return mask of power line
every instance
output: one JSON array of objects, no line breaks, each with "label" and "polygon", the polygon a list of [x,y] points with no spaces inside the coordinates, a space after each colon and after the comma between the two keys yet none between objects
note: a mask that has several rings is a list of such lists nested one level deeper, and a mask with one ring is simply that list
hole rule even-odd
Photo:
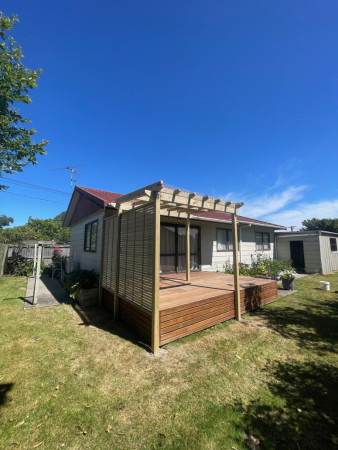
[{"label": "power line", "polygon": [[14,195],[26,197],[34,199],[38,199],[38,200],[50,202],[54,203],[63,204],[67,204],[64,202],[60,202],[47,199],[36,197],[31,196],[23,194],[16,193],[12,192],[9,192],[5,190],[1,190],[0,192],[3,193]]},{"label": "power line", "polygon": [[71,196],[71,193],[63,191],[58,190],[51,188],[40,186],[25,182],[11,179],[6,177],[1,177],[1,179],[19,185],[23,185],[32,188],[54,193],[59,194]]}]

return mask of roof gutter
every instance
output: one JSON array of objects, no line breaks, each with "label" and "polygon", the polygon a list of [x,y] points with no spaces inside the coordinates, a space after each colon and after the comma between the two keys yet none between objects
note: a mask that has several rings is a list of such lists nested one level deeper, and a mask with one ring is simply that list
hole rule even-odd
[{"label": "roof gutter", "polygon": [[[257,226],[267,227],[275,229],[279,229],[283,230],[287,228],[282,226],[264,224],[260,223],[245,221],[244,221],[237,219],[238,223],[241,224],[246,224],[252,226],[252,225]],[[218,219],[212,218],[208,218],[196,216],[191,215],[191,220],[198,220],[210,222],[227,223],[231,224],[232,222],[231,221]]]}]

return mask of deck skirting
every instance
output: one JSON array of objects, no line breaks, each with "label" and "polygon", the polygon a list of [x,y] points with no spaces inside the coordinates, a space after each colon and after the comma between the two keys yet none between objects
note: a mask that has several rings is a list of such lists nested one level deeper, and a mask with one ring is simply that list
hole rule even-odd
[{"label": "deck skirting", "polygon": [[[213,326],[217,324],[235,318],[234,299],[234,291],[215,297],[197,301],[174,307],[165,309],[160,311],[160,345],[162,345],[191,334]],[[278,298],[277,281],[271,281],[259,286],[248,287],[241,290],[241,312],[243,313],[251,311],[274,301]]]},{"label": "deck skirting", "polygon": [[[192,274],[192,283],[185,283],[183,275],[161,276],[159,323],[159,345],[164,345],[173,341],[231,319],[235,318],[235,306],[234,289],[232,284],[233,276],[224,274],[207,272]],[[244,277],[240,277],[240,284],[241,314],[246,313],[277,300],[278,296],[277,282],[272,280],[266,280]],[[152,326],[152,313],[141,308],[135,303],[119,297],[119,318],[135,329],[150,342]],[[102,295],[103,305],[113,312],[114,308],[114,295],[112,291],[102,288]]]}]

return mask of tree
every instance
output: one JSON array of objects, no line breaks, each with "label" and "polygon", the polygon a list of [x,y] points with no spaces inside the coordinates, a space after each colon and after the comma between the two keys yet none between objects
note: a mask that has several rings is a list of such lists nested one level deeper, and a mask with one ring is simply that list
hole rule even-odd
[{"label": "tree", "polygon": [[302,223],[303,227],[300,231],[305,231],[320,230],[325,231],[334,232],[338,233],[338,218],[331,218],[333,219],[326,218],[322,219],[312,218],[313,219],[308,219],[303,221]]},{"label": "tree", "polygon": [[6,215],[0,215],[0,230],[4,228],[2,227],[6,227],[10,225],[10,223],[13,223],[14,221],[15,220],[11,217],[7,217]]},{"label": "tree", "polygon": [[[29,164],[36,164],[37,155],[43,155],[48,141],[43,140],[39,143],[35,142],[32,138],[37,132],[33,129],[25,126],[32,121],[23,117],[16,107],[18,103],[28,104],[32,102],[28,94],[29,90],[37,86],[37,81],[41,73],[41,69],[33,70],[26,68],[21,61],[23,57],[20,46],[7,34],[15,25],[18,20],[15,16],[7,17],[0,11],[0,178],[3,173],[9,173],[22,172],[24,167]],[[0,186],[0,190],[8,186]]]},{"label": "tree", "polygon": [[0,231],[0,242],[16,245],[22,245],[24,241],[31,240],[50,240],[55,241],[56,244],[68,244],[70,241],[70,228],[63,228],[60,219],[63,213],[61,213],[53,219],[35,219],[30,216],[27,224]]}]

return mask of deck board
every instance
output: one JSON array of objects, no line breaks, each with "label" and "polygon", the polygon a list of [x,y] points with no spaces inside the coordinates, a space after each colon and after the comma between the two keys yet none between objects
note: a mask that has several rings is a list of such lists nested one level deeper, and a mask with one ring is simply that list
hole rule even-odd
[{"label": "deck board", "polygon": [[[234,282],[233,275],[210,272],[193,272],[191,276],[191,283],[186,283],[184,274],[162,275],[160,279],[160,346],[164,344],[233,318],[235,314],[234,307]],[[271,302],[278,298],[276,281],[247,277],[240,277],[240,292],[241,312],[245,313]]]},{"label": "deck board", "polygon": [[[233,275],[221,273],[209,272],[191,272],[191,283],[185,282],[185,274],[181,273],[172,275],[161,275],[160,280],[160,311],[177,306],[179,306],[200,300],[209,299],[226,295],[234,292],[234,286]],[[248,288],[267,285],[271,284],[271,280],[240,276],[240,288],[244,290]]]}]

